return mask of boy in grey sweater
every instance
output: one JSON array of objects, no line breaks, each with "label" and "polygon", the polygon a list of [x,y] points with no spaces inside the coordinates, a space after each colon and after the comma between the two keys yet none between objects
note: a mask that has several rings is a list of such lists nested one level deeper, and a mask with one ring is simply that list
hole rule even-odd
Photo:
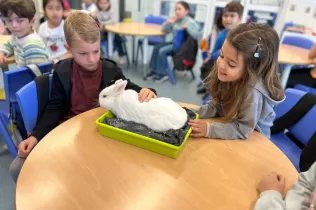
[{"label": "boy in grey sweater", "polygon": [[298,182],[287,192],[285,199],[283,197],[285,186],[285,178],[281,175],[273,173],[265,177],[261,180],[259,184],[258,189],[260,193],[260,197],[257,201],[255,206],[255,210],[314,210],[316,204],[315,200],[316,182],[316,163],[314,163],[308,171],[302,172],[299,176]]}]

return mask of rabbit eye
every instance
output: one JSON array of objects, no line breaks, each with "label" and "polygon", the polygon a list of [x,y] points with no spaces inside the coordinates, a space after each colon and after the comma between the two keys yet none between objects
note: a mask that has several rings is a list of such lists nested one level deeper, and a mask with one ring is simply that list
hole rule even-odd
[{"label": "rabbit eye", "polygon": [[106,95],[103,95],[103,98],[106,98]]}]

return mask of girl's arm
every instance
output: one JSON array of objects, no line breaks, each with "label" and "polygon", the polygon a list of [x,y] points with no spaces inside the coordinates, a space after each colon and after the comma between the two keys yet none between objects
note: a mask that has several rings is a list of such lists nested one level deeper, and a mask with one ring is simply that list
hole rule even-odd
[{"label": "girl's arm", "polygon": [[314,45],[314,46],[309,53],[308,57],[309,59],[313,59],[316,58],[316,45]]},{"label": "girl's arm", "polygon": [[196,40],[198,40],[200,38],[201,34],[200,28],[198,24],[193,19],[189,19],[189,21],[186,29],[189,35]]},{"label": "girl's arm", "polygon": [[162,26],[162,31],[166,33],[171,33],[173,28],[173,23],[169,23],[167,20]]},{"label": "girl's arm", "polygon": [[218,117],[222,116],[222,110],[220,105],[211,100],[210,101],[206,103],[208,104],[202,106],[198,108],[193,110],[193,111],[197,113],[201,119],[205,118],[209,118]]},{"label": "girl's arm", "polygon": [[237,119],[233,120],[228,123],[208,123],[207,128],[207,138],[224,139],[230,140],[233,139],[247,139],[249,134],[253,132],[255,128],[262,113],[263,97],[259,91],[255,90],[255,91],[248,94],[240,108],[240,112],[238,114]]},{"label": "girl's arm", "polygon": [[[260,198],[257,201],[254,210],[285,210],[286,208],[285,201],[284,201],[282,196],[279,192],[271,190],[269,191],[265,191],[260,194]],[[301,208],[296,208],[299,209]]]}]

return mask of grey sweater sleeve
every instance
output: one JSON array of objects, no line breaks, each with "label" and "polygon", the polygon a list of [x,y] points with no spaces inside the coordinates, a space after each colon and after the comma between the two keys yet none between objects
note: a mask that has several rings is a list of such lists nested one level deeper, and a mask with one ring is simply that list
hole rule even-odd
[{"label": "grey sweater sleeve", "polygon": [[259,198],[256,203],[255,210],[286,210],[310,210],[310,200],[312,192],[315,190],[316,182],[316,163],[314,163],[310,169],[306,172],[300,174],[298,182],[288,191],[284,202],[281,195],[281,194],[275,191],[268,191],[262,192]]},{"label": "grey sweater sleeve", "polygon": [[220,105],[219,104],[214,102],[215,101],[209,100],[206,105],[201,106],[198,108],[192,110],[197,113],[201,119],[205,118],[209,118],[218,117],[222,116],[222,109]]},{"label": "grey sweater sleeve", "polygon": [[279,192],[271,190],[269,191],[265,191],[260,194],[260,198],[257,201],[254,210],[285,210],[286,208],[285,203],[282,196]]},{"label": "grey sweater sleeve", "polygon": [[166,33],[171,33],[173,30],[173,23],[169,23],[166,21],[162,26],[162,31]]},{"label": "grey sweater sleeve", "polygon": [[190,36],[196,40],[198,40],[202,34],[200,30],[200,28],[196,21],[190,18],[187,23],[186,22],[187,27],[186,29]]},{"label": "grey sweater sleeve", "polygon": [[207,136],[208,138],[217,139],[225,139],[229,140],[236,139],[247,139],[249,134],[253,132],[260,118],[262,110],[263,102],[263,98],[262,94],[258,91],[254,89],[254,90],[249,93],[240,107],[239,112],[236,119],[231,121],[227,123],[218,123],[216,122],[212,123],[208,123]]}]

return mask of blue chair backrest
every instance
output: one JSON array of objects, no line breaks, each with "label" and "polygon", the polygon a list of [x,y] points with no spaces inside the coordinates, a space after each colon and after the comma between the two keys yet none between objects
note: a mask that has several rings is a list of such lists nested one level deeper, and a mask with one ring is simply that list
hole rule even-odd
[{"label": "blue chair backrest", "polygon": [[296,84],[294,88],[300,90],[311,93],[316,94],[316,89],[314,88],[299,84],[297,86]]},{"label": "blue chair backrest", "polygon": [[[4,72],[4,84],[5,88],[6,100],[8,100],[11,102],[16,102],[16,95],[15,95],[17,91],[30,82],[34,80],[35,76],[31,70],[26,67],[25,67],[20,68],[15,70]],[[44,63],[36,65],[39,67],[39,68],[42,74],[49,73],[50,73],[54,65],[50,62],[46,62]]]},{"label": "blue chair backrest", "polygon": [[293,27],[294,26],[294,22],[289,22],[285,23],[282,31],[284,31],[289,27]]},{"label": "blue chair backrest", "polygon": [[[19,90],[16,94],[16,98],[19,105],[19,106],[27,132],[31,132],[35,126],[37,121],[38,113],[38,102],[37,87],[35,81],[31,81],[31,82],[27,84]],[[52,77],[52,73],[49,77],[50,86],[49,90],[51,90]]]},{"label": "blue chair backrest", "polygon": [[[316,123],[314,123],[316,114],[316,104],[310,111],[295,124],[289,128],[288,127],[288,131],[302,143],[305,145],[307,142],[311,137],[316,130]],[[290,109],[294,107],[294,105],[307,93],[301,90],[293,89],[290,88],[285,91],[286,99],[276,107],[275,111],[276,113],[276,119],[277,119],[287,113]]]},{"label": "blue chair backrest", "polygon": [[314,44],[315,44],[313,40],[304,37],[298,36],[292,36],[288,35],[283,38],[282,44],[286,44],[295,46],[310,50],[313,48]]},{"label": "blue chair backrest", "polygon": [[145,19],[145,23],[154,24],[162,25],[167,19],[166,17],[162,16],[158,16],[148,15],[150,16],[146,16]]},{"label": "blue chair backrest", "polygon": [[176,34],[173,40],[173,51],[176,52],[178,51],[185,40],[186,38],[186,33],[185,29],[179,29],[176,33]]}]

